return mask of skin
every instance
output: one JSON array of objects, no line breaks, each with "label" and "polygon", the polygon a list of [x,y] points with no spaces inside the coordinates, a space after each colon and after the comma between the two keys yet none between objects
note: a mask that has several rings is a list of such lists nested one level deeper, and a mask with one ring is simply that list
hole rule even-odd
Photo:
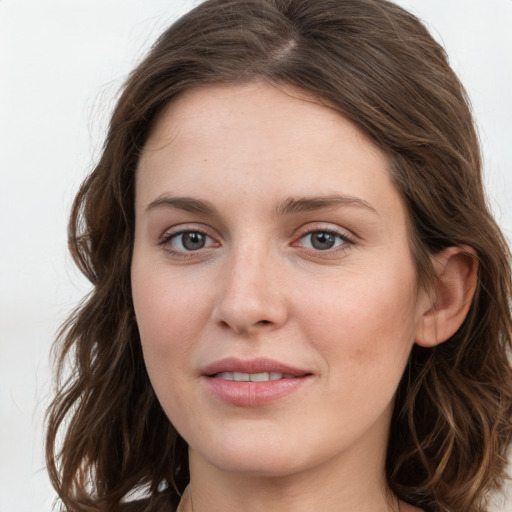
[{"label": "skin", "polygon": [[[376,511],[399,510],[397,501],[390,498],[383,470],[393,399],[415,338],[425,338],[425,319],[433,307],[431,295],[419,288],[409,245],[406,208],[389,175],[387,158],[350,123],[334,111],[311,100],[303,93],[254,82],[247,85],[218,85],[187,91],[162,111],[142,154],[137,172],[136,195],[136,224],[132,271],[133,300],[147,369],[163,409],[190,447],[191,489],[194,511],[271,510]],[[266,405],[246,407],[223,402],[210,392],[201,371],[208,365],[225,357],[274,359],[308,371],[310,377],[295,391]],[[308,203],[309,208],[284,210],[291,199],[344,196],[344,200],[328,206]],[[193,251],[184,246],[183,231],[205,233],[205,245]],[[312,233],[333,232],[334,248],[319,250]],[[213,211],[189,211],[191,202],[168,204],[178,196],[206,202]],[[419,510],[401,502],[401,512]],[[183,506],[190,508],[190,490]]]}]

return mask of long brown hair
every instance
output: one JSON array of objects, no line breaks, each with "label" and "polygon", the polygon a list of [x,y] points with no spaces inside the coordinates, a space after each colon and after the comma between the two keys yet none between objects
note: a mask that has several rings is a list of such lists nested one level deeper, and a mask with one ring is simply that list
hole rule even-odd
[{"label": "long brown hair", "polygon": [[390,435],[386,470],[390,488],[398,497],[427,511],[458,512],[484,512],[488,493],[499,487],[504,476],[505,456],[512,430],[512,375],[507,355],[512,338],[510,254],[500,231],[488,210],[483,192],[478,139],[465,91],[447,61],[446,55],[417,18],[386,0],[208,0],[180,19],[163,34],[128,79],[113,114],[102,157],[77,194],[69,223],[69,247],[77,264],[93,285],[93,290],[64,324],[56,347],[60,380],[57,394],[48,411],[47,460],[50,475],[65,511],[116,511],[127,495],[142,488],[148,497],[146,510],[157,510],[162,503],[176,503],[189,478],[186,445],[162,411],[147,376],[133,313],[130,284],[130,269],[134,230],[134,176],[138,159],[158,112],[182,91],[215,82],[238,83],[261,79],[305,90],[352,122],[389,156],[394,181],[409,211],[411,247],[421,281],[426,284],[434,278],[429,256],[449,246],[471,246],[479,263],[477,290],[465,322],[452,338],[432,349],[415,346],[397,393]]}]

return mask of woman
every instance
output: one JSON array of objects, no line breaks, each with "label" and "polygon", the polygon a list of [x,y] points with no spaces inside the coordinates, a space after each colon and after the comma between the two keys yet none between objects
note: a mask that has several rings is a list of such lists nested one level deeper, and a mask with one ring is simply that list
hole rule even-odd
[{"label": "woman", "polygon": [[[48,413],[47,454],[50,474],[65,510],[131,510],[196,512],[238,509],[254,510],[485,511],[488,494],[501,486],[510,434],[512,380],[507,355],[511,339],[509,251],[484,201],[478,142],[465,94],[442,50],[416,18],[391,3],[380,0],[211,0],[200,5],[166,31],[128,80],[113,115],[102,158],[77,195],[70,222],[70,247],[76,262],[95,286],[91,295],[69,320],[61,335],[60,364],[73,354],[74,373],[62,386]],[[55,440],[66,424],[61,451]]]}]

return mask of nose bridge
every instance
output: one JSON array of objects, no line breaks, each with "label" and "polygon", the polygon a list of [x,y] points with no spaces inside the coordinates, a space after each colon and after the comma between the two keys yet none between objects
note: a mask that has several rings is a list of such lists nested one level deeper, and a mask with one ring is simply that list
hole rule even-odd
[{"label": "nose bridge", "polygon": [[226,260],[221,287],[219,294],[216,315],[219,322],[230,327],[239,333],[246,332],[259,327],[272,325],[276,326],[281,324],[286,316],[286,310],[278,280],[278,262],[267,237],[261,234],[257,236],[248,236],[233,245]]}]

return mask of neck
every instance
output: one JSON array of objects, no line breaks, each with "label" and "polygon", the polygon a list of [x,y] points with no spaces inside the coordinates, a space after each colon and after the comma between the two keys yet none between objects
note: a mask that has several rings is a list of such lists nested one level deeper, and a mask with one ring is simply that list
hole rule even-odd
[{"label": "neck", "polygon": [[401,512],[399,503],[388,489],[383,470],[369,469],[367,463],[362,459],[347,466],[350,470],[344,471],[339,466],[339,461],[334,460],[315,468],[285,476],[263,476],[243,474],[219,470],[191,451],[190,458],[191,482],[185,494],[180,512],[227,512],[243,510],[247,512],[282,512],[292,510],[299,512],[318,510],[325,512],[351,512],[358,510],[381,512]]}]

